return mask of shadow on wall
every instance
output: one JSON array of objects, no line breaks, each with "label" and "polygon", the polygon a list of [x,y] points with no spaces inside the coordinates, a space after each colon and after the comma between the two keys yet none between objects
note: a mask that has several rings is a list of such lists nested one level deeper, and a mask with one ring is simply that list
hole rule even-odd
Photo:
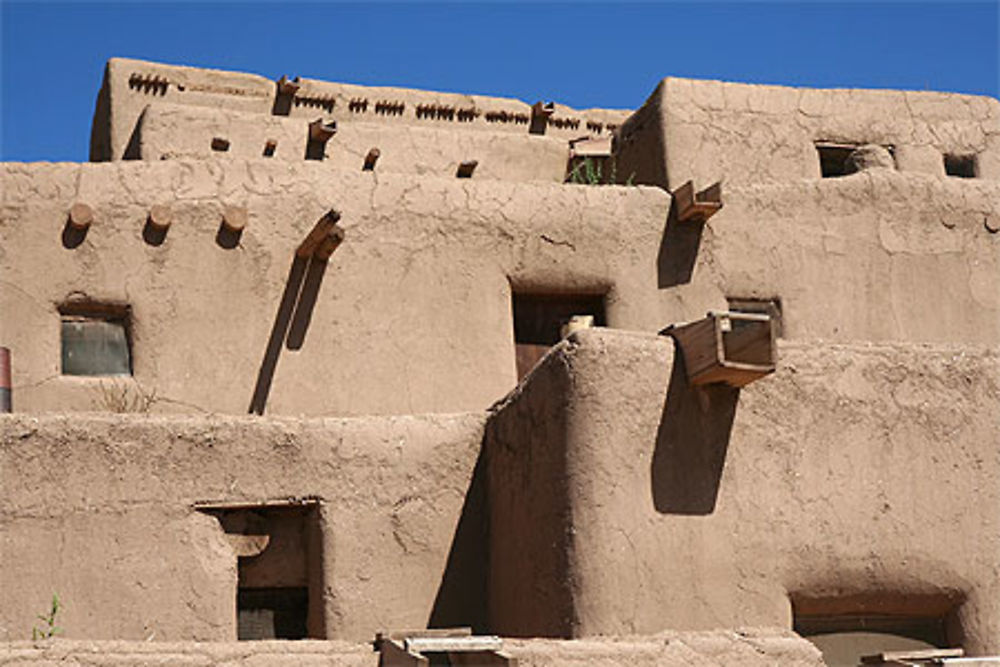
[{"label": "shadow on wall", "polygon": [[489,542],[485,445],[480,451],[448,556],[446,566],[427,625],[428,628],[471,627],[475,633],[488,633],[487,587]]},{"label": "shadow on wall", "polygon": [[684,284],[690,283],[698,255],[705,223],[697,221],[680,222],[678,218],[676,199],[671,205],[657,257],[657,272],[658,288],[662,289]]},{"label": "shadow on wall", "polygon": [[286,284],[262,362],[249,409],[250,414],[263,415],[283,342],[291,350],[298,350],[303,345],[326,268],[328,262],[314,257],[302,257],[296,256],[290,268]]},{"label": "shadow on wall", "polygon": [[683,355],[677,345],[668,391],[659,426],[651,466],[651,488],[656,511],[667,514],[708,515],[714,511],[736,411],[740,390],[724,384],[694,386],[689,383]]}]

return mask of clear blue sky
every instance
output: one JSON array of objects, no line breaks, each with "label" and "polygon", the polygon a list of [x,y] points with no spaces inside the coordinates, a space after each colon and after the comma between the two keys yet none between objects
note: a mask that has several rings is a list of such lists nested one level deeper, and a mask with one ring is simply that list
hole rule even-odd
[{"label": "clear blue sky", "polygon": [[20,2],[0,0],[2,11],[1,155],[3,160],[87,160],[90,122],[105,61],[114,55],[253,72],[275,78],[284,74],[366,84],[392,85],[516,97],[528,101],[552,99],[577,107],[637,107],[666,75],[824,87],[871,87],[944,90],[997,96],[998,84],[998,2],[744,2],[428,4],[345,3],[185,2],[163,3]]}]

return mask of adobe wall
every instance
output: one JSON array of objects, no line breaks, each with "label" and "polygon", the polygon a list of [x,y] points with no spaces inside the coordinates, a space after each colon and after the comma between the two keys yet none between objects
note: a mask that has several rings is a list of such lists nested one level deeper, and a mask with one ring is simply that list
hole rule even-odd
[{"label": "adobe wall", "polygon": [[[1000,187],[988,181],[947,180],[877,169],[838,179],[726,188],[724,208],[705,225],[681,223],[669,215],[670,197],[657,188],[566,186],[335,171],[316,163],[284,164],[226,159],[104,164],[4,164],[0,246],[19,250],[0,253],[0,308],[20,315],[0,321],[0,336],[12,350],[15,411],[109,409],[109,394],[118,389],[154,398],[150,410],[247,413],[257,389],[270,383],[265,410],[270,414],[392,414],[481,410],[516,385],[510,292],[583,292],[605,294],[609,327],[650,332],[727,306],[727,297],[780,298],[786,338],[846,341],[946,342],[993,345],[1000,337],[1000,250]],[[134,379],[114,381],[60,375],[58,305],[82,295],[132,305]],[[279,309],[307,279],[305,267],[293,263],[293,251],[324,212],[340,208],[347,239],[322,271],[316,266],[308,278],[312,302],[290,313],[282,330]],[[234,205],[246,211],[248,223],[236,246],[228,249],[217,238],[224,209]],[[144,238],[144,223],[153,204],[170,205],[174,222],[159,246]],[[75,201],[90,204],[97,218],[83,240],[65,238],[67,213]],[[294,321],[298,345],[289,343]]]},{"label": "adobe wall", "polygon": [[[485,131],[473,132],[455,131],[449,128],[381,124],[373,122],[353,122],[343,125],[326,143],[322,164],[333,168],[361,171],[370,150],[376,147],[380,152],[374,167],[379,173],[391,172],[422,176],[455,177],[461,162],[477,161],[474,177],[480,179],[563,182],[566,176],[568,153],[567,141],[549,136],[521,135]],[[225,156],[240,159],[262,159],[268,141],[274,144],[272,159],[277,161],[300,162],[305,159],[309,129],[307,120],[277,116],[262,116],[243,112],[154,102],[145,109],[136,128],[136,157],[147,160],[208,158]],[[224,139],[228,143],[226,153],[213,152],[211,145],[214,138]]]},{"label": "adobe wall", "polygon": [[[504,651],[524,667],[708,667],[723,664],[737,664],[749,667],[779,664],[791,667],[819,667],[823,664],[818,651],[807,642],[786,631],[768,628],[694,633],[669,632],[649,637],[607,637],[598,639],[569,641],[540,640],[504,640]],[[53,642],[0,644],[0,661],[19,660],[33,665],[94,666],[114,665],[120,667],[164,662],[194,664],[206,667],[266,664],[273,665],[374,666],[378,664],[378,654],[368,645],[339,642],[258,642],[234,644],[218,643],[161,643],[70,641],[57,640]]]},{"label": "adobe wall", "polygon": [[[121,381],[132,394],[155,395],[150,410],[246,413],[263,378],[271,378],[265,413],[300,415],[399,414],[483,410],[517,384],[510,290],[611,292],[607,308],[612,326],[651,330],[669,320],[670,301],[659,295],[652,280],[656,249],[670,202],[658,188],[599,188],[340,172],[334,179],[323,165],[226,160],[3,165],[0,255],[0,310],[20,315],[0,321],[0,338],[12,351],[14,410],[24,412],[108,409],[109,379],[61,376],[58,305],[75,296],[128,303],[132,307],[133,380]],[[346,239],[324,268],[293,263],[294,250],[331,206],[341,210]],[[64,245],[67,213],[75,201],[90,204],[96,218],[82,242]],[[225,206],[245,208],[248,222],[236,246],[228,249],[217,241]],[[174,220],[161,245],[144,240],[143,225],[154,203],[170,205]],[[294,304],[301,284],[307,297],[279,318],[279,305]]]},{"label": "adobe wall", "polygon": [[884,341],[947,342],[994,346],[1000,341],[1000,185],[995,181],[935,178],[921,174],[904,174],[886,169],[871,169],[846,177],[796,183],[723,186],[724,208],[704,225],[670,220],[658,258],[659,285],[677,285],[677,291],[717,288],[728,297],[780,298],[783,311],[783,336],[794,339],[820,338],[832,341]]},{"label": "adobe wall", "polygon": [[[555,180],[564,179],[569,140],[587,135],[610,136],[631,112],[624,110],[576,110],[556,104],[541,133],[530,135],[532,104],[513,99],[397,88],[361,86],[298,78],[295,93],[282,94],[277,83],[257,75],[179,66],[113,57],[108,62],[93,121],[90,160],[99,161],[139,158],[156,160],[179,154],[211,156],[212,132],[225,128],[232,132],[232,149],[259,155],[268,138],[279,141],[273,157],[278,160],[303,160],[305,152],[286,148],[305,141],[309,123],[319,118],[338,123],[339,132],[348,135],[329,148],[331,157],[363,147],[362,157],[371,147],[379,147],[385,156],[396,155],[387,168],[397,167],[413,147],[435,154],[452,148],[463,150],[457,161],[477,159],[485,163],[508,163],[510,170],[497,177],[527,180],[537,178],[539,166],[524,158],[532,149],[546,155],[560,146],[562,161]],[[179,105],[200,121],[186,128],[163,126],[163,115]],[[487,135],[456,140],[437,146],[433,140],[454,133]],[[153,114],[160,116],[153,141],[144,128]],[[382,130],[376,133],[373,128],[355,127],[373,124]]]},{"label": "adobe wall", "polygon": [[[947,616],[969,654],[997,653],[1000,622],[1000,450],[995,418],[1000,404],[1000,359],[995,348],[947,345],[840,345],[811,341],[782,342],[777,372],[738,391],[722,386],[693,390],[668,338],[636,333],[591,330],[579,332],[553,350],[487,426],[486,461],[490,483],[490,627],[500,634],[582,636],[758,625],[792,626],[792,601],[807,613]],[[566,561],[563,578],[545,583],[553,538]],[[511,427],[531,423],[556,423],[559,432]],[[552,596],[523,594],[534,583]],[[542,624],[541,618],[558,618],[561,627]]]},{"label": "adobe wall", "polygon": [[621,127],[617,142],[620,175],[635,172],[635,182],[657,184],[672,190],[691,179],[699,189],[721,179],[728,185],[820,178],[820,165],[814,142],[892,145],[898,170],[944,177],[944,153],[978,154],[980,179],[1000,180],[1000,103],[994,98],[946,93],[911,91],[794,88],[672,78],[665,78],[642,107]]},{"label": "adobe wall", "polygon": [[3,481],[0,499],[0,586],[0,641],[30,638],[36,614],[47,608],[54,592],[64,604],[57,618],[66,638],[172,641],[224,641],[236,639],[236,555],[216,519],[192,507],[203,502],[237,505],[309,497],[320,500],[322,603],[326,637],[368,641],[379,629],[425,627],[437,601],[451,543],[481,444],[484,416],[466,415],[324,420],[93,415],[49,416],[0,415],[0,465]]}]

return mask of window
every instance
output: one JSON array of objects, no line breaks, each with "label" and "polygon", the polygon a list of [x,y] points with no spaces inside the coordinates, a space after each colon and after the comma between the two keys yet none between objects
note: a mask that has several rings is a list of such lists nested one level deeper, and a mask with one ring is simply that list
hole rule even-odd
[{"label": "window", "polygon": [[909,651],[952,647],[956,637],[960,632],[955,612],[963,599],[961,595],[911,595],[880,592],[839,598],[802,598],[793,595],[792,604],[795,631],[817,646],[822,652],[825,663],[830,667],[855,667],[860,664],[862,657],[890,651]]},{"label": "window", "polygon": [[64,304],[59,310],[61,317],[61,369],[63,375],[86,376],[127,376],[132,374],[129,311],[128,306],[87,302]]},{"label": "window", "polygon": [[[815,143],[820,163],[821,176],[825,178],[846,176],[859,170],[875,166],[882,166],[895,168],[895,147],[891,145],[844,143],[820,141]],[[888,157],[883,153],[882,149],[888,152]]]},{"label": "window", "polygon": [[856,147],[856,145],[850,144],[839,144],[833,143],[821,142],[816,144],[816,148],[820,159],[821,174],[822,178],[838,177],[847,175],[851,173],[847,165],[847,160]]},{"label": "window", "polygon": [[963,178],[975,178],[977,175],[977,156],[973,154],[962,155],[948,154],[944,154],[945,173],[949,176]]},{"label": "window", "polygon": [[239,640],[250,640],[323,638],[325,634],[323,603],[322,540],[318,500],[306,499],[297,501],[250,506],[202,506],[197,508],[216,517],[230,542],[237,557],[236,635]]},{"label": "window", "polygon": [[524,377],[550,348],[561,340],[563,327],[573,321],[584,321],[593,326],[606,326],[604,294],[524,294],[514,292],[513,299],[514,331],[518,376],[519,380]]}]

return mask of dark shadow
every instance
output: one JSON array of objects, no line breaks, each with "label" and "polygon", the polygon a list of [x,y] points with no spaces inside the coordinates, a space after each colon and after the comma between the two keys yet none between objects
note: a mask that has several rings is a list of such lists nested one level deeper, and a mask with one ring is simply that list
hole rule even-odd
[{"label": "dark shadow", "polygon": [[297,350],[302,347],[311,319],[313,311],[327,266],[327,262],[314,258],[309,264],[297,302],[285,346],[290,350]]},{"label": "dark shadow", "polygon": [[233,249],[239,244],[242,233],[242,229],[234,230],[228,227],[221,222],[216,237],[216,242],[222,249]]},{"label": "dark shadow", "polygon": [[657,511],[668,514],[707,515],[714,512],[740,391],[725,384],[694,386],[688,382],[686,368],[680,348],[675,346],[675,355],[669,387],[658,430],[651,468],[651,485],[654,504]]},{"label": "dark shadow", "polygon": [[272,115],[282,116],[286,116],[290,115],[290,111],[293,103],[293,96],[285,94],[279,92],[276,94],[272,108]]},{"label": "dark shadow", "polygon": [[657,271],[658,287],[662,289],[688,283],[690,282],[697,259],[705,223],[692,221],[680,222],[677,217],[676,201],[671,206],[657,258]]},{"label": "dark shadow", "polygon": [[303,282],[309,258],[295,257],[291,267],[260,369],[248,413],[263,415],[282,345],[289,327],[299,292]]},{"label": "dark shadow", "polygon": [[323,160],[325,156],[326,143],[319,141],[310,138],[307,143],[305,159],[310,160]]},{"label": "dark shadow", "polygon": [[474,633],[485,633],[489,632],[488,623],[487,590],[489,542],[486,457],[484,446],[480,451],[450,549],[445,569],[428,622],[428,628],[471,627]]},{"label": "dark shadow", "polygon": [[148,244],[154,246],[160,246],[165,240],[169,227],[158,227],[152,224],[148,217],[142,232],[142,239]]},{"label": "dark shadow", "polygon": [[122,156],[122,160],[137,160],[141,159],[141,128],[144,121],[145,111],[143,111],[136,123]]},{"label": "dark shadow", "polygon": [[73,249],[82,244],[86,237],[89,227],[81,229],[74,227],[70,222],[68,218],[62,232],[62,243],[65,249]]}]

